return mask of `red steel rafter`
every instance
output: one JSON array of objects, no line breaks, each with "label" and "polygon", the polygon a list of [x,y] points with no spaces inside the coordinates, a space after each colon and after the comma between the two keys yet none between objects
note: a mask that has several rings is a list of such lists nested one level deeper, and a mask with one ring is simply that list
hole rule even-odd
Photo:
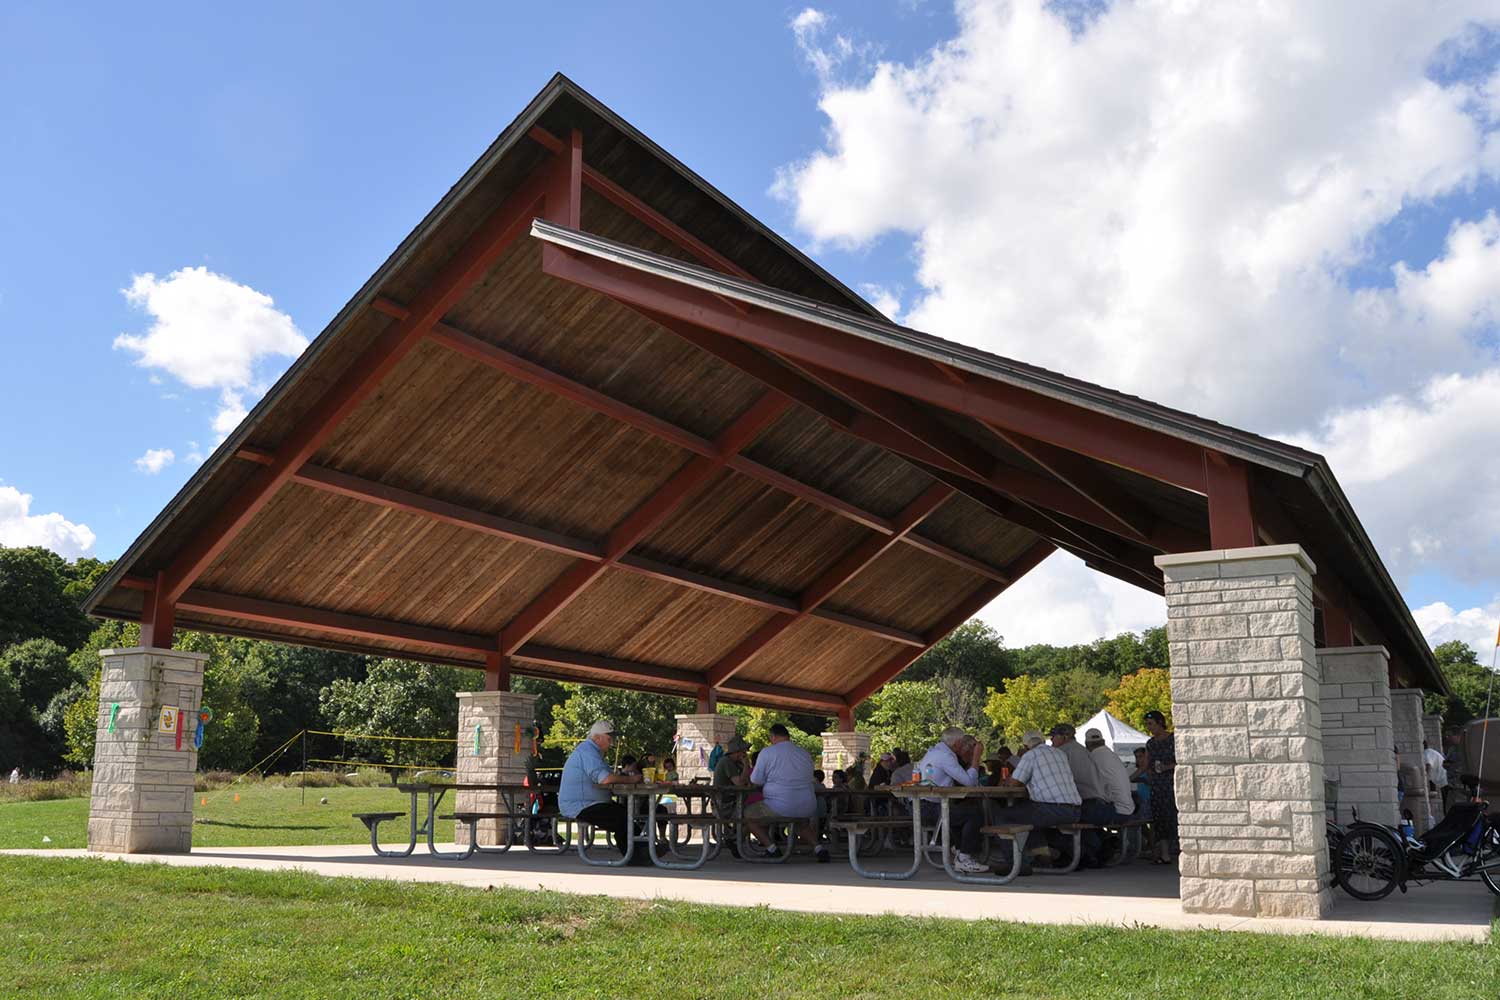
[{"label": "red steel rafter", "polygon": [[894,535],[874,535],[861,542],[821,574],[799,597],[799,614],[769,620],[718,661],[708,672],[707,683],[710,688],[718,687],[731,678],[778,636],[807,616],[864,568],[871,564],[953,495],[952,488],[939,484],[931,487],[905,508],[896,519]]},{"label": "red steel rafter", "polygon": [[1254,547],[1257,543],[1257,532],[1251,498],[1251,488],[1249,471],[1243,462],[1205,449],[1203,460],[1208,499],[1211,548],[1220,549]]},{"label": "red steel rafter", "polygon": [[653,529],[669,517],[678,506],[695,493],[737,453],[784,412],[789,404],[783,397],[770,392],[755,403],[715,440],[715,457],[695,456],[640,506],[611,531],[603,547],[603,557],[597,561],[580,563],[566,571],[501,631],[499,647],[503,654],[510,654],[543,628],[609,566],[614,564]]},{"label": "red steel rafter", "polygon": [[[702,676],[695,672],[634,661],[615,660],[581,652],[527,644],[510,657],[500,659],[493,637],[406,624],[345,613],[194,589],[187,591],[177,606],[184,610],[250,622],[300,628],[328,636],[395,641],[417,645],[476,667],[480,658],[503,671],[577,681],[580,672],[589,676],[592,683],[646,687],[667,685],[669,692],[690,696],[702,685]],[[837,694],[737,681],[726,686],[719,694],[734,701],[771,707],[795,706],[816,711],[835,710],[842,700]],[[573,674],[531,670],[522,664],[536,664],[570,668]]]},{"label": "red steel rafter", "polygon": [[[1009,585],[1002,581],[993,581],[981,587],[952,610],[936,625],[925,634],[927,645],[920,649],[898,653],[844,696],[846,703],[851,710],[886,683],[898,675],[954,629],[961,625],[995,599]],[[1045,559],[1055,549],[1050,542],[1040,541],[1030,548],[1007,567],[1012,579],[1018,579]]]},{"label": "red steel rafter", "polygon": [[[294,482],[327,492],[425,517],[445,523],[586,560],[603,559],[603,548],[599,543],[544,529],[308,463],[293,478]],[[624,555],[614,565],[626,571],[785,613],[796,613],[798,606],[792,599],[636,555]],[[921,645],[921,637],[883,624],[820,609],[815,613],[822,619],[909,645]],[[248,447],[237,450],[237,457],[260,463],[268,457],[268,453]],[[151,584],[128,576],[121,585],[150,590]]]},{"label": "red steel rafter", "polygon": [[[435,326],[432,339],[463,355],[527,383],[628,424],[696,454],[708,456],[714,454],[713,442],[692,432],[618,400],[452,326],[441,323]],[[862,509],[742,455],[736,455],[729,461],[729,468],[878,532],[890,534],[893,530],[889,519]],[[990,577],[1002,575],[998,569],[940,544],[911,534],[902,540],[939,557]],[[398,303],[384,297],[375,299],[374,308],[396,318],[403,318],[408,311]],[[795,400],[796,394],[772,386]],[[826,401],[807,399],[826,409]],[[742,348],[748,354],[755,355],[753,350]]]},{"label": "red steel rafter", "polygon": [[272,462],[257,472],[182,549],[165,572],[164,598],[168,605],[178,599],[336,429],[340,422],[374,391],[380,382],[527,228],[545,194],[549,171],[533,173],[462,245],[412,303],[409,316],[381,335],[340,377],[282,441]]},{"label": "red steel rafter", "polygon": [[841,334],[781,313],[760,310],[741,316],[711,293],[590,255],[575,254],[552,243],[543,242],[542,267],[547,274],[599,292],[620,301],[710,329],[796,361],[824,367],[958,413],[1190,490],[1204,492],[1202,450],[1198,445],[1117,418],[993,380],[973,380],[961,387],[895,347]]}]

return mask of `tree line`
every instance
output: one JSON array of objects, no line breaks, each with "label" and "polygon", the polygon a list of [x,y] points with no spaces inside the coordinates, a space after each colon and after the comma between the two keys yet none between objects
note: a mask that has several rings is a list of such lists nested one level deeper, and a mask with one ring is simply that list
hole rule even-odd
[{"label": "tree line", "polygon": [[[871,733],[875,749],[925,749],[947,725],[961,725],[991,745],[1064,721],[1080,724],[1104,706],[1138,729],[1147,710],[1171,711],[1165,627],[1069,646],[1035,645],[1009,649],[995,629],[975,619],[957,629],[856,710],[857,727]],[[206,653],[203,702],[214,711],[198,761],[201,769],[241,771],[250,768],[304,729],[454,741],[457,735],[457,692],[482,688],[480,671],[188,631],[177,634],[176,647]],[[138,645],[138,625],[88,619],[79,604],[110,566],[99,559],[67,560],[43,548],[0,548],[0,767],[38,774],[91,766],[98,715],[100,650]],[[678,715],[695,710],[684,698],[518,677],[515,688],[537,695],[538,748],[545,763],[557,764],[597,718],[610,718],[620,731],[617,753],[670,752]],[[452,762],[455,744],[321,738],[315,757],[436,766]],[[1470,646],[1450,641],[1435,650],[1456,692],[1439,706],[1449,722],[1461,722],[1482,713],[1488,675]],[[818,735],[834,723],[821,716],[725,705],[753,746],[762,744],[771,725],[781,722],[809,751],[819,751]],[[281,759],[282,770],[297,763],[294,752]]]}]

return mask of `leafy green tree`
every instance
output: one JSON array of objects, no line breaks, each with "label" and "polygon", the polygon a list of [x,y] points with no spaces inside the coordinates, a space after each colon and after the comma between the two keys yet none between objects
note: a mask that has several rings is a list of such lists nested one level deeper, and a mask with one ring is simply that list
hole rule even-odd
[{"label": "leafy green tree", "polygon": [[56,694],[79,679],[73,672],[65,649],[50,638],[33,638],[14,644],[0,653],[0,671],[10,675],[23,702],[37,715],[41,714]]},{"label": "leafy green tree", "polygon": [[19,688],[10,674],[0,671],[0,766],[7,772],[18,765],[24,772],[45,771],[54,766],[55,757],[53,751],[37,723],[35,714],[22,698]]},{"label": "leafy green tree", "polygon": [[798,725],[790,713],[772,709],[739,705],[720,705],[718,712],[737,718],[737,732],[755,749],[762,748],[770,743],[770,727],[778,723],[787,727],[790,739],[815,757],[822,753],[822,740],[817,736],[809,733]]},{"label": "leafy green tree", "polygon": [[1119,684],[1119,676],[1110,676],[1080,667],[1073,667],[1049,678],[1062,720],[1077,724],[1081,724],[1105,706],[1109,699],[1108,692]]},{"label": "leafy green tree", "polygon": [[[1452,691],[1451,695],[1428,694],[1424,707],[1429,712],[1442,715],[1445,726],[1462,724],[1474,718],[1483,718],[1491,684],[1491,674],[1474,649],[1459,639],[1440,644],[1434,648],[1434,656]],[[1500,705],[1500,678],[1496,678],[1496,702]],[[1492,705],[1491,712],[1500,715],[1500,710]]]},{"label": "leafy green tree", "polygon": [[639,757],[643,753],[669,754],[676,734],[676,715],[693,712],[694,704],[688,699],[615,688],[576,686],[565,700],[554,709],[552,725],[544,741],[546,746],[568,753],[586,737],[588,729],[598,720],[607,719],[616,727],[616,737],[611,754],[616,759],[627,754]]},{"label": "leafy green tree", "polygon": [[544,738],[538,746],[540,766],[559,767],[564,763],[567,751],[571,751],[571,745],[565,749],[545,743],[545,736],[551,733],[557,708],[565,702],[577,685],[540,678],[526,677],[515,677],[512,683],[512,689],[517,692],[533,694],[537,696],[533,709],[536,726]]},{"label": "leafy green tree", "polygon": [[64,594],[76,604],[81,607],[85,599],[111,567],[114,560],[104,561],[89,557],[82,557],[64,569],[63,574],[67,581],[64,586]]},{"label": "leafy green tree", "polygon": [[902,681],[918,681],[947,676],[965,679],[980,688],[997,685],[1010,675],[1011,661],[1004,647],[1003,639],[992,627],[977,619],[972,619],[953,631],[920,657],[899,676]]},{"label": "leafy green tree", "polygon": [[102,670],[96,669],[88,681],[83,695],[67,705],[63,712],[64,760],[80,768],[92,768],[98,727]]},{"label": "leafy green tree", "polygon": [[1048,678],[1021,675],[1008,680],[1003,691],[991,690],[984,712],[1007,741],[1014,745],[1029,730],[1036,730],[1045,734],[1054,724],[1065,720],[1062,707],[1055,693],[1052,681]]},{"label": "leafy green tree", "polygon": [[871,732],[872,751],[877,754],[900,747],[917,759],[929,747],[936,743],[942,730],[948,725],[939,684],[935,681],[898,681],[886,684],[861,705],[857,715],[857,728]]},{"label": "leafy green tree", "polygon": [[1109,700],[1106,706],[1110,713],[1138,729],[1144,730],[1144,717],[1147,712],[1154,710],[1162,712],[1170,729],[1172,725],[1172,709],[1170,671],[1166,668],[1144,668],[1121,679],[1119,686],[1108,693]]},{"label": "leafy green tree", "polygon": [[322,690],[340,678],[358,682],[366,677],[372,657],[310,647],[241,639],[232,641],[229,650],[241,663],[241,698],[259,720],[259,734],[251,754],[258,761],[301,730],[324,728],[318,699]]},{"label": "leafy green tree", "polygon": [[457,692],[482,689],[482,676],[477,670],[382,658],[371,665],[364,680],[336,679],[320,693],[321,713],[326,724],[335,731],[378,735],[438,739],[451,742],[348,741],[349,751],[367,753],[372,760],[388,763],[434,766],[453,763],[456,749],[458,711]]},{"label": "leafy green tree", "polygon": [[61,557],[44,548],[34,546],[23,548],[0,548],[0,649],[33,638],[49,638],[65,649],[74,649],[86,639],[93,627],[76,602],[67,595],[66,588],[71,579],[68,563]]}]

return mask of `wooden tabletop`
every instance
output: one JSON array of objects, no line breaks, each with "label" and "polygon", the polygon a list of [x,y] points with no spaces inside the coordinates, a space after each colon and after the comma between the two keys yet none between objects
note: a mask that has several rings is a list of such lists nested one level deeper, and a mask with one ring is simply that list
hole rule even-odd
[{"label": "wooden tabletop", "polygon": [[1028,797],[1026,789],[1022,786],[945,786],[904,785],[900,786],[879,786],[877,790],[888,791],[899,798],[950,798],[959,799],[973,797],[1007,799],[1023,799]]},{"label": "wooden tabletop", "polygon": [[557,793],[559,785],[525,785],[518,783],[480,783],[426,782],[404,783],[398,782],[394,785],[399,791],[406,792],[443,791],[449,790],[466,791],[489,791],[527,793]]}]

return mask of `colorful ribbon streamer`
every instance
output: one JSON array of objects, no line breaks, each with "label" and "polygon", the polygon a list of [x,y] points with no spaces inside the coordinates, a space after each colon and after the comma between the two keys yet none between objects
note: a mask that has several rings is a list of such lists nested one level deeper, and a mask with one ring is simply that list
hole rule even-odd
[{"label": "colorful ribbon streamer", "polygon": [[513,753],[520,754],[522,747],[522,729],[521,724],[517,723],[514,730],[514,740]]},{"label": "colorful ribbon streamer", "polygon": [[113,702],[111,706],[107,729],[111,733],[115,731],[116,719],[121,705],[117,702]]},{"label": "colorful ribbon streamer", "polygon": [[475,756],[480,755],[482,747],[482,724],[476,724],[474,727],[474,732],[473,751]]}]

